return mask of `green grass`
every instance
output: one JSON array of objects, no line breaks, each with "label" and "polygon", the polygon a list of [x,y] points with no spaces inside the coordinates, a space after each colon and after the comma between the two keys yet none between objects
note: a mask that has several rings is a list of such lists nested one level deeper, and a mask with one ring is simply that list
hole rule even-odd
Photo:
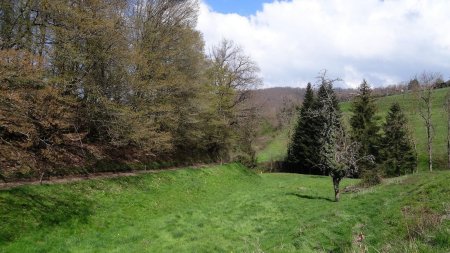
[{"label": "green grass", "polygon": [[266,162],[272,161],[283,160],[285,157],[287,153],[287,148],[289,140],[289,130],[291,129],[285,128],[284,129],[274,134],[275,137],[261,150],[257,153],[257,162],[261,163]]},{"label": "green grass", "polygon": [[[408,118],[411,132],[416,141],[418,152],[419,168],[423,169],[427,168],[427,143],[426,132],[423,121],[420,116],[417,110],[418,103],[416,97],[413,93],[406,93],[404,94],[384,97],[377,99],[378,114],[381,118],[380,123],[384,121],[390,106],[395,102],[398,102]],[[447,165],[447,146],[446,142],[447,134],[447,122],[446,113],[444,109],[444,101],[447,94],[450,90],[450,88],[443,89],[438,89],[433,91],[433,97],[432,120],[434,125],[433,156],[434,156],[433,160],[436,169],[444,169]],[[351,102],[341,103],[341,108],[344,113],[344,119],[348,120],[350,113]]]},{"label": "green grass", "polygon": [[[450,215],[450,172],[427,173],[393,179],[380,186],[357,193],[344,194],[340,203],[331,202],[333,196],[330,178],[325,177],[285,174],[256,174],[238,165],[228,165],[204,169],[189,169],[113,179],[95,180],[56,185],[30,186],[0,191],[0,252],[263,252],[350,252],[358,250],[355,240],[357,234],[362,233],[366,236],[362,246],[373,252],[450,252],[450,223],[448,219],[443,221],[442,226],[409,237],[407,230],[415,228],[423,215]],[[355,184],[356,180],[344,180],[344,185]]]}]

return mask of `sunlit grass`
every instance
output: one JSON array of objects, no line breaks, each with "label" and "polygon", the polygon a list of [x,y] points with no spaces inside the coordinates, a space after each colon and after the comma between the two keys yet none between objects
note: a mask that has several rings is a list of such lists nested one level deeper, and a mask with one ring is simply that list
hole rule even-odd
[{"label": "sunlit grass", "polygon": [[[416,247],[422,252],[450,252],[449,220],[444,220],[441,228],[434,228],[415,238],[408,238],[408,227],[414,226],[405,214],[405,209],[415,216],[415,210],[426,210],[441,217],[450,211],[450,173],[444,172],[432,173],[403,177],[395,181],[390,180],[383,185],[357,193],[343,195],[341,202],[334,203],[330,177],[323,177],[288,174],[256,174],[238,165],[229,165],[203,169],[191,169],[112,179],[86,181],[68,184],[19,187],[12,190],[0,191],[0,252],[259,252],[351,252],[362,246],[373,252],[390,249],[385,252],[404,252],[405,247]],[[359,246],[354,240],[359,233],[364,234],[365,239]],[[344,180],[344,186],[358,182],[354,180]]]}]

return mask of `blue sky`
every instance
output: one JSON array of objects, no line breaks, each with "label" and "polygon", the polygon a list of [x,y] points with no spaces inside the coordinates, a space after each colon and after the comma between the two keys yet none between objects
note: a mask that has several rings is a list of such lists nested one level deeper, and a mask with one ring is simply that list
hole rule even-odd
[{"label": "blue sky", "polygon": [[207,0],[203,2],[206,2],[214,11],[227,14],[232,13],[236,13],[240,15],[247,16],[254,14],[259,10],[262,10],[263,3],[268,3],[274,1],[266,0]]}]

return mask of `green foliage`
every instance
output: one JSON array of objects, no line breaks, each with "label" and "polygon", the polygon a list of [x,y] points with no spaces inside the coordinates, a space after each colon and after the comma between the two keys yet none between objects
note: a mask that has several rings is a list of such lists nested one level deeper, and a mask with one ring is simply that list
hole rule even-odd
[{"label": "green foliage", "polygon": [[319,121],[315,114],[313,107],[316,102],[314,97],[314,93],[310,83],[308,83],[302,106],[300,110],[296,125],[293,132],[288,149],[287,160],[289,162],[297,164],[299,167],[309,169],[319,169],[317,166],[320,162],[318,154],[319,136],[321,129],[319,125],[318,126]]},{"label": "green foliage", "polygon": [[[320,84],[317,94],[317,98],[313,106],[314,118],[316,123],[315,127],[318,134],[317,150],[317,154],[319,158],[315,166],[319,166],[326,174],[339,174],[339,177],[344,177],[345,173],[338,172],[343,166],[337,163],[335,154],[337,149],[338,140],[343,130],[341,120],[341,112],[337,98],[333,88],[333,83],[337,80],[329,80],[326,76],[326,72],[319,78]],[[334,170],[339,173],[333,173]]]},{"label": "green foliage", "polygon": [[[359,94],[354,98],[351,109],[352,115],[350,119],[351,133],[351,138],[360,144],[360,148],[359,153],[362,155],[371,155],[378,159],[378,154],[380,137],[379,132],[378,118],[376,115],[377,110],[375,101],[371,94],[372,90],[366,80],[363,80],[359,88]],[[364,164],[362,169],[368,169],[375,166],[372,165]]]},{"label": "green foliage", "polygon": [[[14,153],[19,152],[34,161],[26,161],[32,174],[57,162],[64,168],[72,167],[73,163],[84,168],[97,159],[116,159],[120,162],[146,162],[164,159],[190,163],[205,161],[227,161],[241,155],[254,159],[253,141],[254,137],[254,110],[238,107],[246,98],[248,89],[259,84],[258,67],[238,46],[228,41],[219,51],[225,54],[225,61],[205,55],[202,35],[196,29],[198,10],[198,0],[178,1],[133,1],[111,0],[74,1],[52,0],[1,1],[0,10],[0,113],[23,107],[36,112],[44,111],[53,114],[59,113],[57,106],[50,107],[44,103],[26,104],[26,99],[13,99],[40,89],[57,94],[61,110],[70,112],[70,117],[64,117],[58,122],[51,122],[53,129],[64,128],[57,133],[71,136],[54,145],[44,139],[47,144],[38,149],[29,149],[19,141],[6,138],[2,128],[10,134],[11,126],[19,126],[22,133],[33,132],[29,125],[37,120],[21,114],[21,119],[0,117],[0,151],[7,159],[1,162],[1,171],[12,172],[18,169]],[[66,158],[43,155],[55,151],[68,154]],[[115,154],[118,149],[130,151]]]},{"label": "green foliage", "polygon": [[[379,186],[350,193],[343,194],[341,204],[334,203],[329,188],[330,179],[325,177],[285,174],[255,174],[239,165],[229,165],[200,169],[188,169],[112,179],[92,180],[56,185],[26,186],[0,192],[0,252],[83,252],[87,251],[104,252],[168,252],[209,252],[213,251],[242,252],[262,251],[267,252],[359,252],[360,248],[373,252],[425,252],[449,252],[450,223],[447,217],[450,199],[449,172],[426,173],[389,179]],[[359,180],[345,180],[344,187],[356,184]],[[360,242],[356,240],[361,233],[366,238]]]},{"label": "green foliage", "polygon": [[407,120],[398,103],[394,103],[391,107],[386,118],[386,121],[383,126],[384,135],[382,139],[382,155],[385,173],[390,176],[397,176],[414,172],[417,165],[416,155],[413,144],[410,138],[410,134],[408,130]]}]

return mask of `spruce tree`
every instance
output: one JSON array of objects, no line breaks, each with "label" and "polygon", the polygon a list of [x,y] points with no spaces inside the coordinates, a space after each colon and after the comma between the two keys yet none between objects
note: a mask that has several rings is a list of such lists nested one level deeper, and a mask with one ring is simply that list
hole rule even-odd
[{"label": "spruce tree", "polygon": [[[366,80],[363,80],[359,88],[359,93],[353,101],[351,111],[353,113],[350,119],[351,135],[352,140],[358,142],[360,146],[359,154],[364,156],[371,155],[378,161],[379,153],[378,155],[380,137],[379,134],[379,126],[377,125],[376,106],[373,98],[371,94],[372,90]],[[361,170],[374,169],[374,164],[370,164],[361,164]]]},{"label": "spruce tree", "polygon": [[394,103],[391,107],[386,118],[386,123],[383,125],[384,135],[382,139],[382,156],[385,173],[390,176],[398,176],[410,172],[412,173],[417,164],[417,161],[415,151],[407,129],[407,120],[398,103]]},{"label": "spruce tree", "polygon": [[319,128],[315,126],[316,121],[313,115],[313,107],[315,102],[314,93],[311,84],[308,83],[303,103],[299,113],[297,122],[289,147],[287,161],[295,164],[299,169],[312,171],[318,162],[317,149],[317,140]]},{"label": "spruce tree", "polygon": [[333,88],[333,82],[338,80],[330,80],[323,76],[321,78],[321,83],[317,94],[317,98],[314,104],[313,109],[315,115],[314,120],[315,128],[318,130],[317,143],[316,147],[317,151],[318,161],[316,166],[322,169],[326,173],[328,173],[334,169],[335,164],[333,164],[337,138],[338,134],[343,130],[341,120],[342,115],[336,95]]}]

